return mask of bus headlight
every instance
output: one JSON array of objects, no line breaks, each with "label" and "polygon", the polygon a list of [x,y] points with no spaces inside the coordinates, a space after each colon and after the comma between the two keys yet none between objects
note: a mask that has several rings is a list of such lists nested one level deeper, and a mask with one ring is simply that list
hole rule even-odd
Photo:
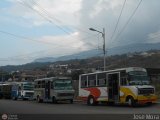
[{"label": "bus headlight", "polygon": [[155,90],[154,92],[154,88],[141,88],[139,89],[138,90],[138,94],[154,94]]}]

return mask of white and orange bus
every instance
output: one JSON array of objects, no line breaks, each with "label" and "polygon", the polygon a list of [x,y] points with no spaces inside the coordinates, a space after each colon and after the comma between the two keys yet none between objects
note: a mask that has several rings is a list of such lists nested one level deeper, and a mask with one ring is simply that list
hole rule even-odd
[{"label": "white and orange bus", "polygon": [[117,69],[113,70],[97,72],[93,73],[83,74],[79,76],[79,96],[81,99],[86,101],[88,105],[94,105],[100,102],[104,101],[110,103],[127,103],[131,106],[133,106],[137,104],[149,104],[153,103],[157,101],[157,97],[155,94],[155,87],[150,84],[150,80],[147,74],[147,73],[146,69],[138,67],[129,67],[127,68]]}]

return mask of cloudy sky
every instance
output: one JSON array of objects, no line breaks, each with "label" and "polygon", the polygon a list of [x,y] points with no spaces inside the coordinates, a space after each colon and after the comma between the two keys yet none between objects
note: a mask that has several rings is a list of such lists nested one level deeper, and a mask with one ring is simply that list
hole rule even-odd
[{"label": "cloudy sky", "polygon": [[[93,31],[89,31],[89,28],[94,28],[100,31],[105,27],[106,42],[107,50],[113,47],[136,43],[155,43],[160,42],[159,38],[160,38],[160,0],[0,0],[0,65],[14,65],[26,63],[30,62],[37,58],[46,57],[56,57],[80,52],[92,49],[97,49],[102,48],[102,38],[101,34]],[[117,23],[119,17],[119,21],[117,25]]]}]

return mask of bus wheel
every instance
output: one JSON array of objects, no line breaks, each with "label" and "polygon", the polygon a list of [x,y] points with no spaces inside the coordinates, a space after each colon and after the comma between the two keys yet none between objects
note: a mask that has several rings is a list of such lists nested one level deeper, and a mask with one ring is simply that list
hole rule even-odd
[{"label": "bus wheel", "polygon": [[24,98],[22,94],[21,99],[24,100],[26,99]]},{"label": "bus wheel", "polygon": [[17,97],[12,97],[13,100],[17,100]]},{"label": "bus wheel", "polygon": [[136,104],[133,98],[134,97],[129,97],[127,100],[129,106],[135,107]]},{"label": "bus wheel", "polygon": [[42,101],[38,95],[37,97],[37,102],[39,103],[43,102]]},{"label": "bus wheel", "polygon": [[88,105],[92,105],[92,106],[97,104],[97,103],[94,98],[93,96],[89,96],[87,102]]},{"label": "bus wheel", "polygon": [[53,104],[57,103],[56,97],[52,97],[52,103],[55,103]]}]

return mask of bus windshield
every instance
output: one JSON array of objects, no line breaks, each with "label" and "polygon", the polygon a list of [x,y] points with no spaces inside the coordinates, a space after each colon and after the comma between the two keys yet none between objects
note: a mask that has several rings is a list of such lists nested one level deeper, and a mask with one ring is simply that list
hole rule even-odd
[{"label": "bus windshield", "polygon": [[72,89],[72,81],[70,80],[58,80],[54,82],[54,89],[57,90],[67,90],[65,89],[70,90]]},{"label": "bus windshield", "polygon": [[146,72],[140,71],[131,71],[133,72],[129,72],[129,85],[149,85],[150,84],[150,80],[149,77],[148,77]]},{"label": "bus windshield", "polygon": [[34,85],[31,83],[25,83],[27,84],[23,84],[23,90],[33,90],[34,89]]}]

